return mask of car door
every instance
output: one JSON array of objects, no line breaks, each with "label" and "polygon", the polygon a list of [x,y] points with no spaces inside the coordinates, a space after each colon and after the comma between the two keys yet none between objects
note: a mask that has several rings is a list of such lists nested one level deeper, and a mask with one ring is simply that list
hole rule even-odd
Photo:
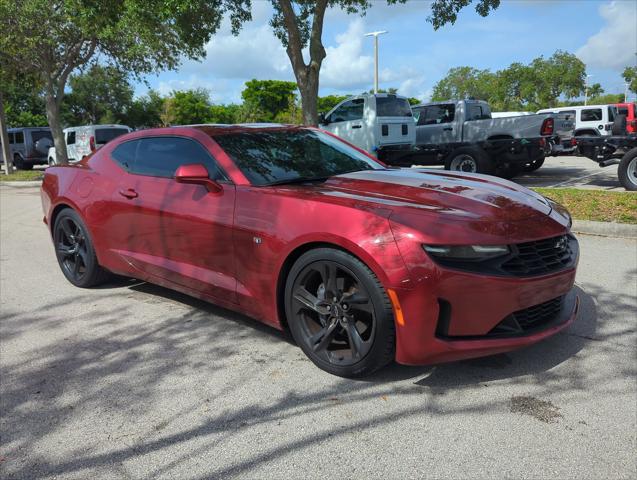
[{"label": "car door", "polygon": [[[123,143],[113,150],[112,155],[127,171],[122,177],[114,195],[118,213],[111,221],[116,224],[122,238],[109,243],[122,245],[120,254],[131,264],[144,273],[219,299],[234,302],[236,289],[233,238],[233,223],[235,188],[220,169],[207,148],[192,138],[173,136],[157,136],[144,138]],[[204,164],[213,180],[219,181],[221,192],[210,192],[202,185],[178,183],[173,178],[176,169],[182,164]]]},{"label": "car door", "polygon": [[455,142],[456,138],[455,107],[454,103],[442,104],[429,105],[418,108],[418,119],[416,129],[416,145],[439,144],[445,144]]},{"label": "car door", "polygon": [[363,120],[365,105],[365,98],[355,98],[343,102],[339,105],[326,117],[328,123],[320,126],[366,151],[368,147],[365,136],[365,129],[363,124]]}]

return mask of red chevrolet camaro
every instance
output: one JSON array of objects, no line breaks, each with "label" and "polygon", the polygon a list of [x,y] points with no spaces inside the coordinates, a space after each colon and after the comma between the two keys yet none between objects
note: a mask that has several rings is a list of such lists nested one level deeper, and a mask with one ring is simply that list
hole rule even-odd
[{"label": "red chevrolet camaro", "polygon": [[489,176],[418,169],[391,169],[344,141],[314,128],[267,125],[177,127],[139,131],[118,138],[76,165],[47,168],[42,187],[44,221],[50,228],[59,264],[68,281],[79,287],[90,287],[104,281],[110,272],[166,286],[243,313],[280,329],[287,329],[314,364],[333,374],[353,377],[367,374],[394,360],[402,364],[423,364],[475,357],[507,351],[539,341],[565,328],[576,318],[578,303],[573,288],[579,254],[577,241],[570,231],[570,217],[563,207],[515,183]]}]

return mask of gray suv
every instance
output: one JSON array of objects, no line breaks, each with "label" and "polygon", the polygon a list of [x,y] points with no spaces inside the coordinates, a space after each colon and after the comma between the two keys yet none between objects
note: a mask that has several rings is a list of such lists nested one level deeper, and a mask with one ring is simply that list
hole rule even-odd
[{"label": "gray suv", "polygon": [[8,129],[9,143],[10,151],[13,158],[13,162],[16,168],[26,170],[32,169],[35,164],[47,164],[47,158],[48,150],[53,144],[53,139],[50,128],[46,127],[20,127]]}]

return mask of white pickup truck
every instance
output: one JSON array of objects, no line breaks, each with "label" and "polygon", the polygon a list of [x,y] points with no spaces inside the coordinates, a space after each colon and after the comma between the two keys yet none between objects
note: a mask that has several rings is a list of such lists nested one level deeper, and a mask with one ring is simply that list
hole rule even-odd
[{"label": "white pickup truck", "polygon": [[487,102],[478,100],[449,100],[451,101],[427,103],[412,107],[417,122],[416,133],[416,150],[420,153],[412,158],[402,158],[399,164],[415,163],[419,159],[420,163],[437,164],[444,164],[447,169],[492,174],[510,178],[524,170],[531,171],[540,167],[546,156],[561,148],[572,137],[574,124],[567,116],[558,113],[515,116],[499,118],[492,118],[490,108]]},{"label": "white pickup truck", "polygon": [[360,148],[376,155],[380,160],[388,161],[394,158],[398,158],[412,152],[416,137],[416,126],[410,105],[406,97],[392,94],[365,94],[349,98],[339,104],[326,114],[319,114],[319,127],[333,133]]}]

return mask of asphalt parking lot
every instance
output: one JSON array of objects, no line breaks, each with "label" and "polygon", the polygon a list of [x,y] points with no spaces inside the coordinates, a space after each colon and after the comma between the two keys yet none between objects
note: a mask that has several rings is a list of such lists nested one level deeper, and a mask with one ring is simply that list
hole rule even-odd
[{"label": "asphalt parking lot", "polygon": [[625,191],[619,182],[617,174],[617,165],[601,167],[596,163],[585,157],[569,156],[560,156],[558,157],[547,157],[543,166],[534,172],[524,174],[514,178],[515,182],[528,187],[567,187],[587,189],[610,190]]},{"label": "asphalt parking lot", "polygon": [[314,367],[284,335],[247,318],[152,285],[120,279],[100,289],[84,290],[71,286],[59,271],[42,217],[38,189],[0,186],[0,370],[0,478],[357,478],[635,478],[637,474],[636,448],[637,410],[637,245],[634,240],[581,236],[581,259],[576,286],[581,299],[581,315],[568,330],[542,343],[517,352],[470,361],[427,367],[390,367],[365,380],[353,381],[330,376]]}]

